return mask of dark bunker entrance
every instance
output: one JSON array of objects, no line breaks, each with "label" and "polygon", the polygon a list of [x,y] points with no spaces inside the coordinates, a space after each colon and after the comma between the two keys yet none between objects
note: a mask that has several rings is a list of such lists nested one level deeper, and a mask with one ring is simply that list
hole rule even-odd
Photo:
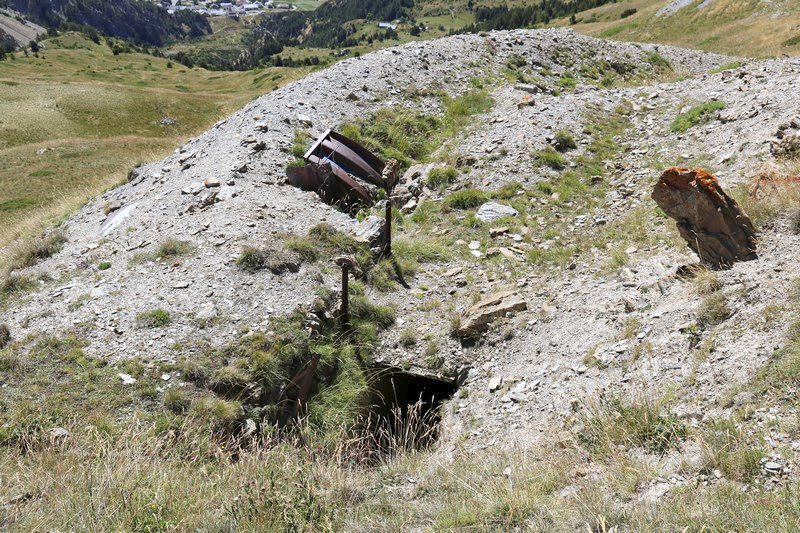
[{"label": "dark bunker entrance", "polygon": [[443,402],[452,397],[458,387],[456,380],[410,372],[392,366],[377,366],[372,369],[370,378],[372,393],[370,405],[369,423],[378,444],[386,450],[401,448],[406,450],[427,448],[438,439],[441,419],[440,409]]}]

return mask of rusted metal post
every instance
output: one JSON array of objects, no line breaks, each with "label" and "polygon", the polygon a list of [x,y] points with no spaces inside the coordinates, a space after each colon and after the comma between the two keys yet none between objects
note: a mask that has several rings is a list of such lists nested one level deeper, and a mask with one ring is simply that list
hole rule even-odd
[{"label": "rusted metal post", "polygon": [[350,271],[357,275],[358,268],[353,258],[345,256],[341,256],[334,259],[337,265],[341,267],[342,271],[342,285],[341,283],[342,298],[340,312],[340,323],[343,330],[349,329],[349,295],[348,284]]},{"label": "rusted metal post", "polygon": [[391,227],[392,219],[392,204],[391,197],[388,197],[386,204],[386,214],[384,242],[383,251],[383,255],[386,257],[391,257],[392,253],[391,246],[391,237],[392,231]]},{"label": "rusted metal post", "polygon": [[346,263],[342,263],[342,279],[341,286],[342,296],[340,314],[340,322],[343,329],[346,329],[349,325],[349,290],[348,286],[349,280],[349,265]]}]

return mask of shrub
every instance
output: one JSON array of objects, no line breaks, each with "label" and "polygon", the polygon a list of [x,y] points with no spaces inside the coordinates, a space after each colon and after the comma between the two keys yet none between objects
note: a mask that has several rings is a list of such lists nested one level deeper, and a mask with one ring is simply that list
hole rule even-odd
[{"label": "shrub", "polygon": [[563,152],[573,149],[577,147],[574,137],[567,131],[562,129],[556,132],[554,138],[556,151]]},{"label": "shrub", "polygon": [[109,262],[102,262],[98,265],[98,269],[101,270],[106,270],[111,268],[111,263]]},{"label": "shrub", "polygon": [[565,168],[567,164],[566,159],[551,146],[548,146],[536,153],[535,158],[538,163],[555,170],[561,170]]},{"label": "shrub", "polygon": [[447,196],[444,201],[444,207],[447,209],[456,209],[463,210],[477,207],[489,200],[489,195],[482,191],[474,189],[465,189],[463,190],[457,191]]},{"label": "shrub", "polygon": [[0,325],[0,349],[1,349],[8,345],[11,340],[11,335],[9,327],[4,323]]},{"label": "shrub", "polygon": [[171,322],[171,316],[169,312],[161,309],[152,309],[154,310],[145,311],[137,314],[136,319],[137,324],[140,328],[144,328],[148,329],[166,326]]},{"label": "shrub", "polygon": [[637,12],[637,9],[633,8],[628,8],[623,11],[620,16],[620,20],[628,17],[631,16]]},{"label": "shrub", "polygon": [[160,243],[154,255],[157,258],[164,259],[186,255],[192,251],[193,248],[190,242],[173,239],[167,239]]},{"label": "shrub", "polygon": [[459,172],[453,166],[446,166],[444,167],[438,167],[431,170],[428,177],[427,184],[431,189],[438,189],[453,183]]}]

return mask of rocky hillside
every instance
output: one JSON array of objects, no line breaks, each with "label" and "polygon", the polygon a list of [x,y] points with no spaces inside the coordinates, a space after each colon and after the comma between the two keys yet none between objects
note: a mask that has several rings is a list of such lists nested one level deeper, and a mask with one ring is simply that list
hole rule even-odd
[{"label": "rocky hillside", "polygon": [[[190,379],[173,364],[275,327],[276,321],[300,308],[307,312],[323,288],[338,288],[340,272],[328,258],[307,259],[308,231],[324,223],[345,233],[358,231],[358,220],[285,183],[285,167],[319,132],[343,126],[379,151],[391,143],[375,134],[376,121],[392,121],[402,108],[415,117],[446,117],[455,99],[484,91],[495,103],[441,143],[424,162],[407,170],[398,190],[406,196],[395,229],[396,256],[408,275],[380,283],[368,275],[363,288],[371,300],[396,309],[396,321],[380,335],[373,363],[455,381],[459,390],[443,409],[441,456],[451,458],[480,451],[517,451],[552,444],[554,438],[580,441],[590,450],[558,490],[565,499],[581,490],[582,479],[599,479],[598,429],[611,418],[622,427],[635,400],[665,407],[656,428],[636,442],[657,443],[650,448],[616,443],[657,472],[635,482],[622,501],[654,501],[679,487],[739,480],[730,470],[706,464],[702,441],[685,437],[749,408],[750,429],[765,439],[751,479],[771,487],[793,482],[800,441],[794,428],[795,404],[779,402],[772,386],[796,387],[792,373],[779,365],[796,307],[797,270],[790,266],[800,247],[795,221],[785,208],[788,192],[754,199],[746,188],[766,162],[774,175],[794,172],[791,148],[780,140],[800,128],[800,109],[792,97],[800,65],[795,59],[748,61],[673,47],[604,41],[563,30],[518,30],[411,43],[342,62],[260,98],[159,162],[134,168],[128,182],[91,201],[44,240],[65,243],[51,258],[21,262],[4,286],[4,319],[23,353],[38,335],[75,335],[84,341],[83,353],[121,369],[114,387],[132,383],[125,361],[135,358],[163,376],[158,396]],[[663,170],[674,165],[708,168],[749,213],[759,229],[758,258],[719,272],[686,268],[698,261],[649,195]],[[247,248],[265,252],[268,268],[252,272],[241,258]],[[395,490],[421,498],[412,479],[403,477]],[[469,309],[494,294],[499,313],[488,303]]]}]

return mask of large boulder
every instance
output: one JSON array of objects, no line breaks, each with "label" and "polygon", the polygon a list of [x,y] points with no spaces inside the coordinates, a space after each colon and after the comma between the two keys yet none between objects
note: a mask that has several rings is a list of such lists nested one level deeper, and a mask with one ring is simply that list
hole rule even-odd
[{"label": "large boulder", "polygon": [[462,316],[458,333],[459,337],[474,337],[487,329],[490,323],[496,319],[504,316],[508,313],[514,313],[527,310],[527,303],[517,291],[502,291],[491,295],[467,309]]},{"label": "large boulder", "polygon": [[736,261],[756,259],[756,232],[750,219],[737,203],[723,191],[717,179],[703,169],[689,169],[674,167],[665,171],[656,184],[651,197],[667,215],[676,220],[680,235],[687,241],[689,246],[699,257],[702,263],[716,269],[729,267]]}]

